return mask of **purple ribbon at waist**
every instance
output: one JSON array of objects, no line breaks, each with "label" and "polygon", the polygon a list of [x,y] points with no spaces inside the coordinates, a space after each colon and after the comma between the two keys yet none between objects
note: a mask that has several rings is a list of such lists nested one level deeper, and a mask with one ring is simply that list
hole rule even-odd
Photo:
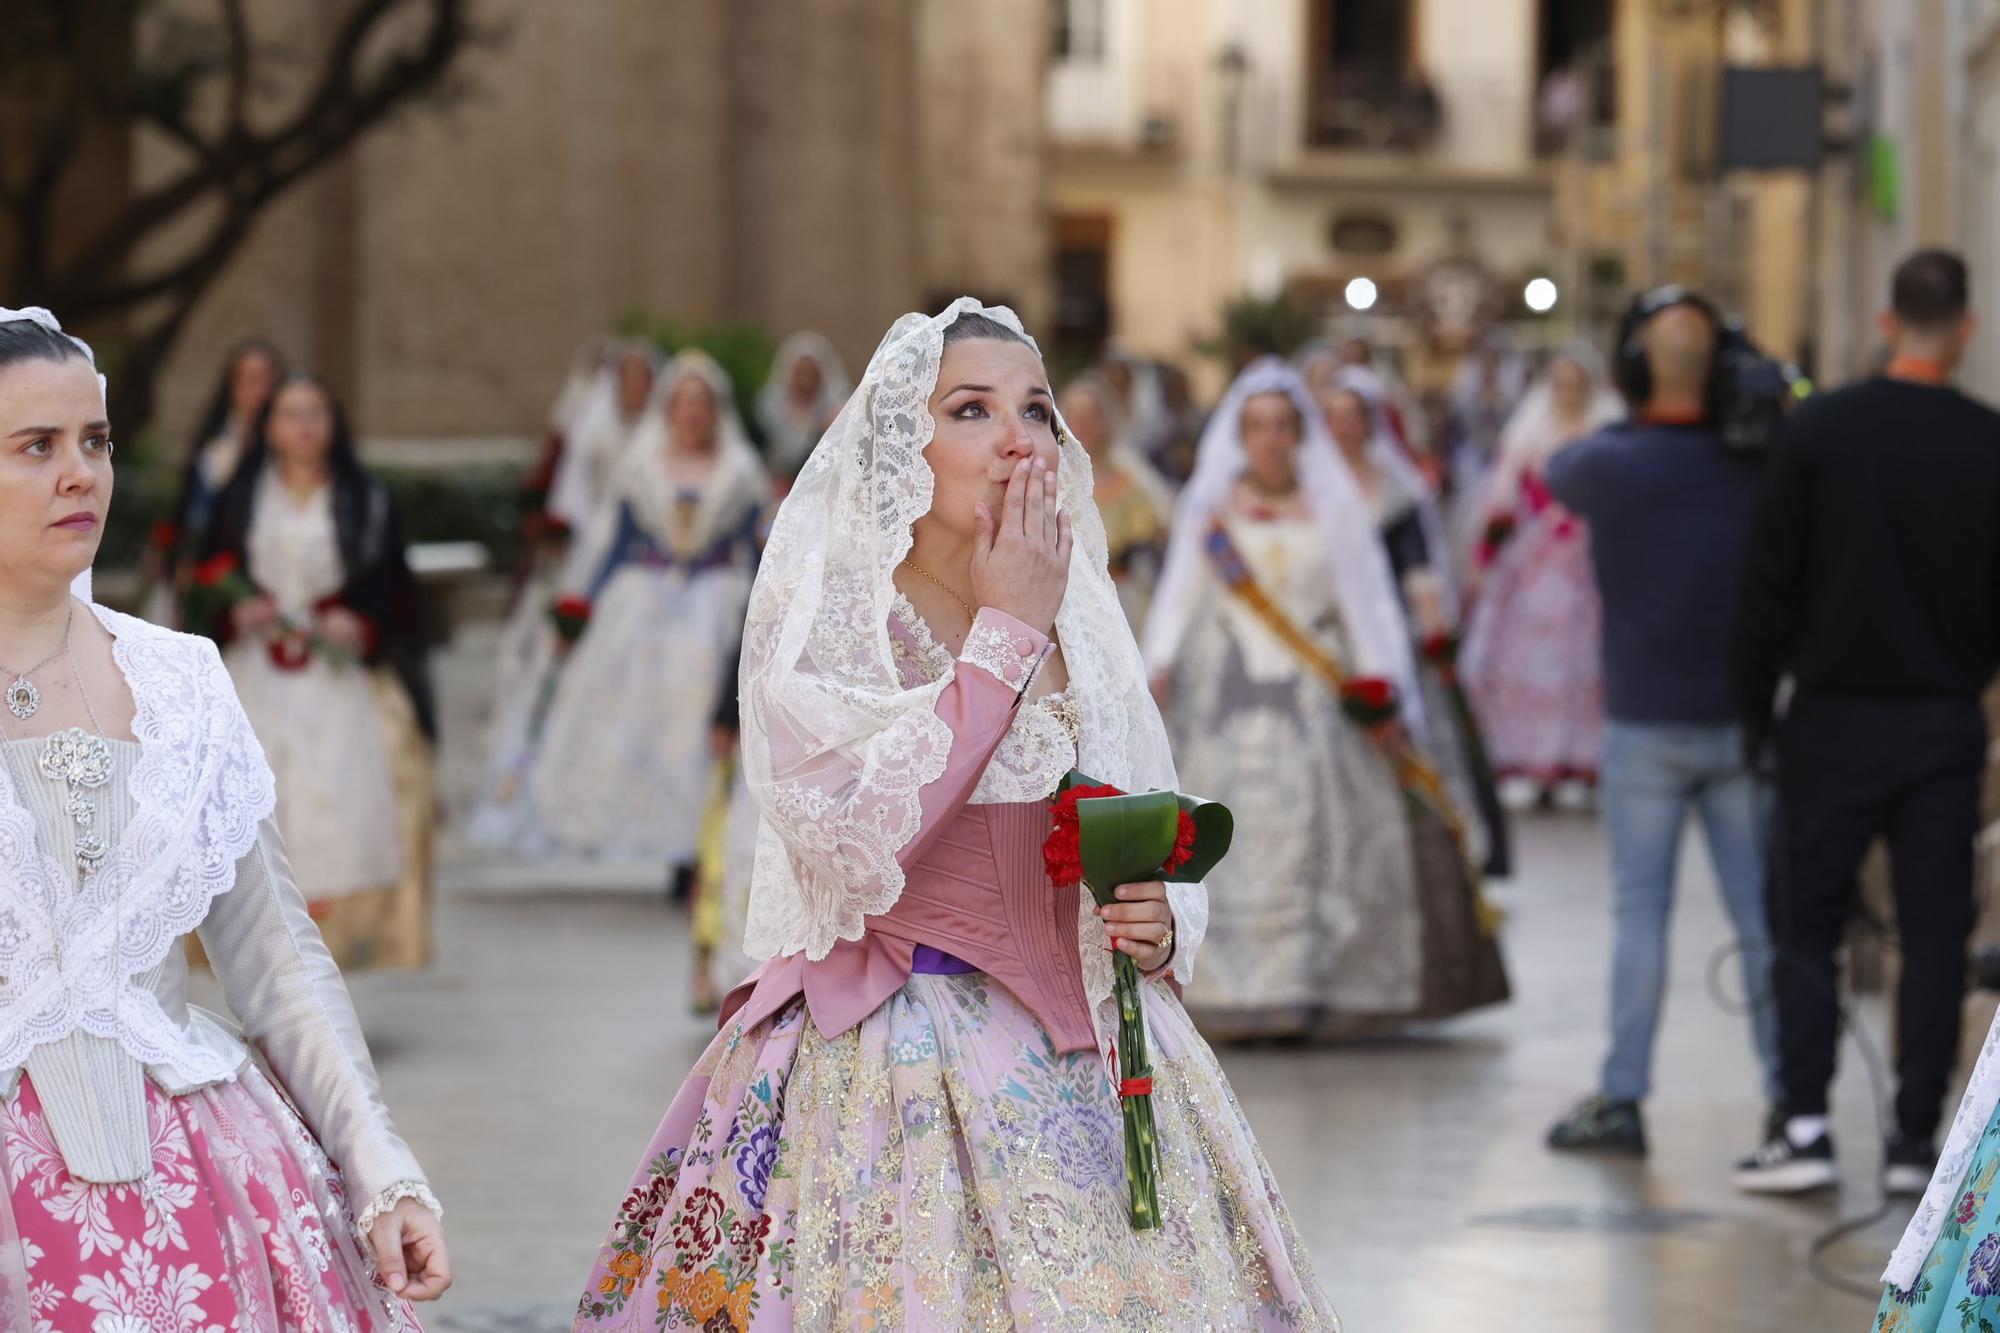
[{"label": "purple ribbon at waist", "polygon": [[919,944],[915,947],[912,965],[912,973],[926,975],[963,975],[980,971],[975,966],[932,946]]}]

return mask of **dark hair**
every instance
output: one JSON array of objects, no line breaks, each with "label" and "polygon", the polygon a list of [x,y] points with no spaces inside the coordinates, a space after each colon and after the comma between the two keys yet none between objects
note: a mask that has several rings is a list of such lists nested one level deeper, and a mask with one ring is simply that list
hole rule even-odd
[{"label": "dark hair", "polygon": [[948,347],[961,342],[979,339],[991,339],[1026,344],[1028,340],[1011,328],[985,315],[974,312],[965,312],[957,316],[944,330],[943,345]]},{"label": "dark hair", "polygon": [[287,389],[303,385],[317,390],[325,401],[331,418],[331,444],[328,460],[336,485],[360,488],[366,485],[366,478],[343,406],[330,384],[317,376],[304,372],[291,372],[280,379],[273,389],[251,430],[249,446],[231,484],[232,489],[239,480],[248,492],[254,494],[254,484],[270,460],[269,426],[277,400]]},{"label": "dark hair", "polygon": [[59,363],[74,359],[88,362],[90,358],[81,346],[67,334],[50,329],[28,318],[0,322],[0,369],[29,359]]},{"label": "dark hair", "polygon": [[273,343],[258,337],[250,337],[236,343],[225,358],[207,408],[200,419],[190,442],[190,457],[198,455],[202,448],[222,430],[230,411],[233,382],[237,367],[245,355],[254,352],[262,355],[271,363],[279,383],[283,383],[287,368],[284,356]]},{"label": "dark hair", "polygon": [[1967,312],[1969,283],[1967,265],[1962,257],[1948,250],[1933,248],[1917,251],[1902,261],[1895,270],[1892,285],[1892,310],[1901,322],[1919,329],[1938,329],[1957,322]]}]

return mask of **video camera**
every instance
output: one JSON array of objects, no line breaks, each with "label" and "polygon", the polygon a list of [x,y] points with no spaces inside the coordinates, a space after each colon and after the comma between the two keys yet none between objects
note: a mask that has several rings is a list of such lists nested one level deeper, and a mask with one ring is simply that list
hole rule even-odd
[{"label": "video camera", "polygon": [[1636,297],[1619,324],[1616,370],[1619,389],[1635,408],[1651,397],[1651,368],[1639,331],[1656,316],[1673,306],[1690,306],[1705,315],[1716,329],[1715,351],[1708,378],[1708,419],[1730,449],[1747,453],[1763,452],[1775,444],[1784,420],[1793,406],[1812,391],[1811,383],[1796,366],[1765,354],[1750,339],[1741,316],[1725,316],[1711,302],[1689,289],[1669,284]]}]

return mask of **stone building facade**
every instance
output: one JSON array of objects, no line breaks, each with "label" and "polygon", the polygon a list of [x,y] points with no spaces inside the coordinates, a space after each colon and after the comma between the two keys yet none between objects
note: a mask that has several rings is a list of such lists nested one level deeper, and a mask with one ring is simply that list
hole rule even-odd
[{"label": "stone building facade", "polygon": [[[457,97],[411,110],[273,207],[191,323],[161,388],[160,424],[176,433],[196,415],[227,345],[248,332],[269,336],[348,393],[359,429],[371,442],[532,436],[577,344],[635,310],[692,324],[754,322],[777,336],[808,326],[828,333],[857,370],[895,314],[967,290],[1010,298],[1033,323],[1048,307],[1049,269],[1041,147],[1046,42],[1040,7],[1009,0],[486,0],[476,12],[497,38],[466,56]],[[330,22],[317,0],[253,0],[254,20],[304,42]],[[140,143],[135,166],[141,180],[167,158],[167,145]]]}]

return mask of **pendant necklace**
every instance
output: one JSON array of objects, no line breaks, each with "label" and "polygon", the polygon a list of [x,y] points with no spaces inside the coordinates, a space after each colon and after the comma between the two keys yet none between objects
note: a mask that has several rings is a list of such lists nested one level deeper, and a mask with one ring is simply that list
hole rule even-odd
[{"label": "pendant necklace", "polygon": [[14,672],[4,666],[0,666],[0,673],[12,675],[12,682],[5,690],[5,705],[15,717],[23,721],[31,719],[38,709],[41,699],[40,691],[29,678],[48,665],[65,650],[73,624],[75,603],[71,600],[63,638],[52,652],[34,666],[23,672]]},{"label": "pendant necklace", "polygon": [[95,734],[76,726],[48,735],[38,758],[38,769],[47,780],[63,783],[67,789],[64,809],[77,826],[73,858],[80,876],[87,878],[99,868],[109,854],[109,845],[95,826],[97,810],[88,793],[105,785],[111,774],[111,753],[77,667],[67,634],[62,652],[67,652],[70,669]]}]

